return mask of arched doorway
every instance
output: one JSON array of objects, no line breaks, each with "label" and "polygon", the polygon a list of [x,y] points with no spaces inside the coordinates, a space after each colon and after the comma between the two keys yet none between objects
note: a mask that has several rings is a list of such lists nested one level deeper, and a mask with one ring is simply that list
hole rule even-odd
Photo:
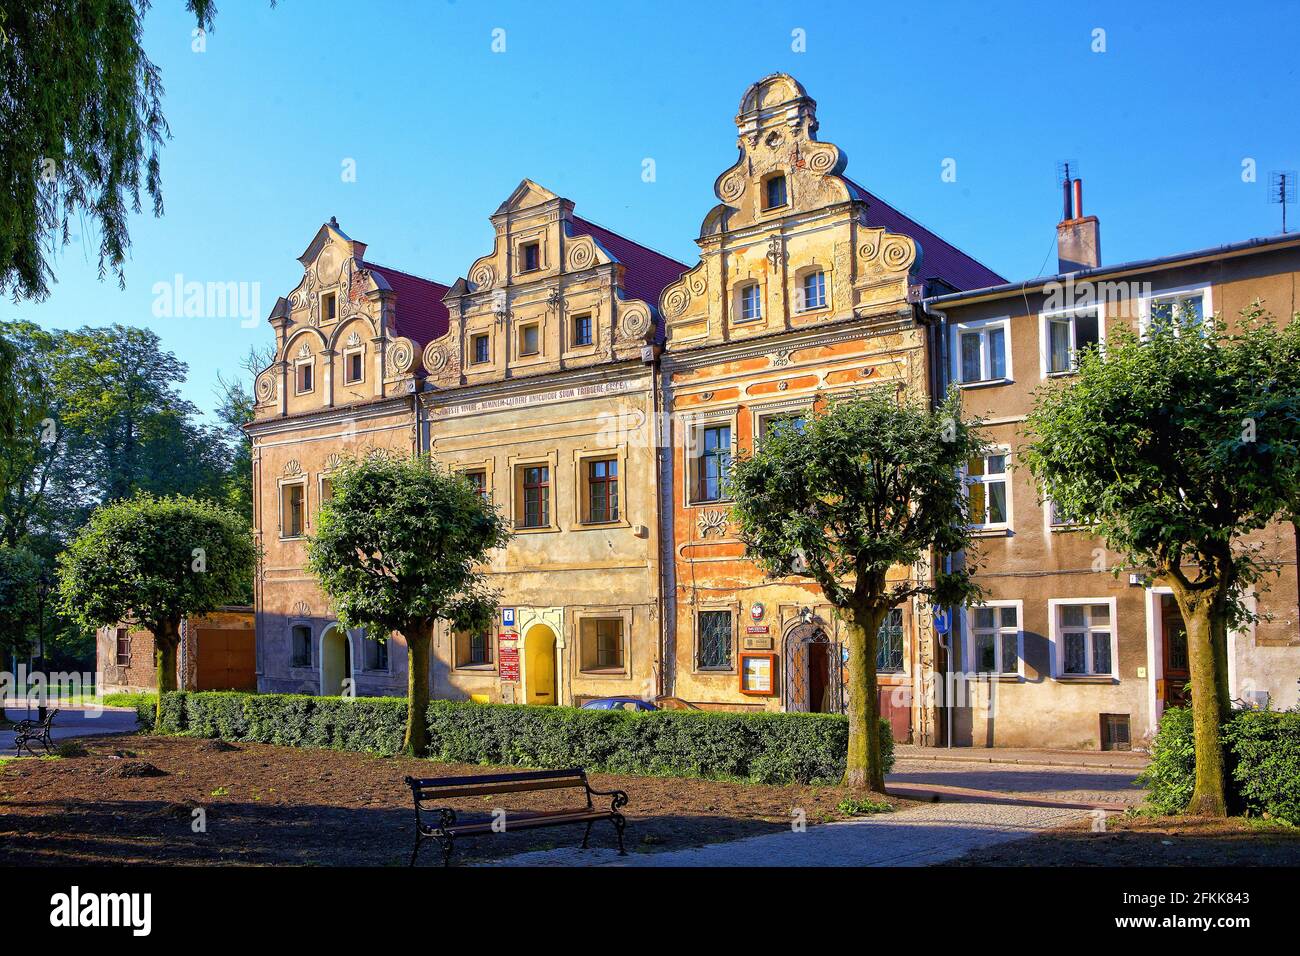
[{"label": "arched doorway", "polygon": [[814,623],[797,624],[786,636],[784,642],[784,710],[792,712],[841,713],[845,710],[842,651],[841,645],[833,640],[822,626]]},{"label": "arched doorway", "polygon": [[320,646],[320,696],[341,696],[345,688],[345,681],[350,681],[352,677],[352,655],[351,636],[338,625],[330,625],[322,634]]},{"label": "arched doorway", "polygon": [[540,623],[532,626],[525,635],[524,661],[525,667],[525,704],[554,705],[558,702],[556,655],[556,636],[549,626]]}]

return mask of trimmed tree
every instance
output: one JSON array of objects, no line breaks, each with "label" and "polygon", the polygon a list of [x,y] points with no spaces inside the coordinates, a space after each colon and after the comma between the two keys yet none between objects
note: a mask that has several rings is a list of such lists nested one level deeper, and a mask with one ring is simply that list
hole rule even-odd
[{"label": "trimmed tree", "polygon": [[735,501],[733,515],[750,557],[772,576],[815,581],[845,623],[849,637],[848,711],[850,728],[844,784],[881,791],[885,783],[878,736],[877,656],[879,630],[890,610],[918,596],[937,606],[963,603],[979,595],[967,561],[950,572],[929,573],[935,557],[965,551],[972,546],[961,474],[969,459],[983,452],[983,442],[963,418],[956,393],[934,410],[919,407],[888,387],[826,402],[802,427],[772,427],[753,451],[738,457],[728,482]]},{"label": "trimmed tree", "polygon": [[1109,335],[1104,351],[1088,348],[1079,356],[1077,374],[1041,389],[1027,423],[1031,439],[1023,455],[1041,490],[1077,522],[1090,525],[1126,565],[1152,569],[1155,578],[1171,588],[1187,629],[1197,781],[1187,810],[1199,815],[1224,816],[1228,808],[1221,728],[1231,709],[1228,681],[1228,631],[1251,617],[1242,599],[1249,588],[1278,567],[1243,538],[1285,515],[1300,496],[1300,318],[1279,329],[1257,303],[1245,312],[1238,332],[1230,333],[1217,321],[1196,325],[1186,316],[1155,324],[1142,339],[1125,328]]},{"label": "trimmed tree", "polygon": [[95,509],[88,523],[58,557],[58,589],[63,612],[90,630],[126,620],[135,620],[154,633],[159,718],[163,693],[176,689],[177,652],[182,621],[189,616],[206,614],[245,595],[255,566],[255,547],[249,527],[238,515],[213,503],[181,496],[158,498],[143,494]]},{"label": "trimmed tree", "polygon": [[346,628],[363,628],[370,637],[384,642],[394,632],[402,635],[408,647],[408,710],[403,752],[420,757],[426,751],[432,635],[440,619],[457,629],[476,631],[491,626],[498,596],[487,589],[484,565],[491,551],[504,546],[510,535],[500,514],[465,478],[451,473],[427,456],[411,459],[376,457],[347,462],[331,476],[332,496],[320,510],[317,534],[308,542],[308,568],[331,599],[335,613]]}]

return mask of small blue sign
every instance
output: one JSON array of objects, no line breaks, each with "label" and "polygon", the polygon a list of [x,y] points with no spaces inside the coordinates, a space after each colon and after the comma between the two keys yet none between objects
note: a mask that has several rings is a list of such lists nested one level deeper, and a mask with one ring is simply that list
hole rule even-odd
[{"label": "small blue sign", "polygon": [[515,626],[515,608],[502,608],[502,626],[506,628],[511,628]]},{"label": "small blue sign", "polygon": [[933,618],[934,629],[940,635],[945,635],[948,633],[950,624],[948,611],[945,609],[936,609]]}]

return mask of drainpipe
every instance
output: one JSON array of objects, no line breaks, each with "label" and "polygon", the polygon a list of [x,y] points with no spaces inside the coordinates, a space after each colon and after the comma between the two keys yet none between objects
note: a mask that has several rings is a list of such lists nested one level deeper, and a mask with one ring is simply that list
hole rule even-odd
[{"label": "drainpipe", "polygon": [[[664,508],[661,498],[663,487],[663,448],[660,440],[664,423],[665,396],[660,393],[662,371],[660,363],[661,348],[657,344],[643,348],[643,361],[648,361],[651,367],[652,407],[651,441],[655,467],[654,502],[656,534],[658,590],[656,601],[658,621],[658,665],[655,676],[657,697],[671,693],[672,684],[667,673],[667,651],[668,635],[676,632],[674,619],[671,631],[667,619],[666,589],[674,584],[670,569],[673,562],[665,560],[665,540],[671,541],[672,516],[669,509]],[[668,497],[670,505],[674,499],[671,489]]]}]

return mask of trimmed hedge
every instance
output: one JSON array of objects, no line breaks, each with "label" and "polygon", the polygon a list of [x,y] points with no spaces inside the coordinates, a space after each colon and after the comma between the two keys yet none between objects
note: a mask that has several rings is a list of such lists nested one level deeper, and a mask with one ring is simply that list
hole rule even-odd
[{"label": "trimmed hedge", "polygon": [[[629,712],[434,701],[429,707],[430,757],[444,761],[543,767],[581,766],[594,771],[664,776],[672,775],[776,783],[835,783],[843,776],[848,735],[848,719],[840,715],[685,711]],[[888,722],[881,720],[881,747],[887,772],[893,765],[893,741]]]},{"label": "trimmed hedge", "polygon": [[[441,761],[551,768],[578,766],[598,772],[747,780],[772,783],[836,783],[843,776],[849,721],[840,715],[682,711],[637,712],[435,701],[429,706],[430,758]],[[156,732],[296,746],[313,746],[394,755],[400,751],[406,720],[406,698],[345,698],[224,692],[170,692],[164,695],[162,721]],[[887,721],[880,721],[881,745],[887,771],[892,767],[894,745]],[[153,729],[152,695],[138,704],[142,728]]]},{"label": "trimmed hedge", "polygon": [[[1300,711],[1285,711],[1235,710],[1222,729],[1228,769],[1230,803],[1254,816],[1267,816],[1300,826]],[[1195,772],[1192,711],[1181,707],[1165,710],[1153,746],[1151,763],[1137,780],[1148,789],[1147,802],[1152,809],[1163,814],[1179,814],[1185,812],[1194,788]]]}]

